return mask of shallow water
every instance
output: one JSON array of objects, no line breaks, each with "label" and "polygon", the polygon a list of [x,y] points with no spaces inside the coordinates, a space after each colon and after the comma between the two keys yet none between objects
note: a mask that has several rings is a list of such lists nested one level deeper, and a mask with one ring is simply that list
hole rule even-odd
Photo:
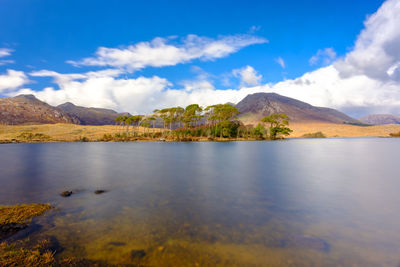
[{"label": "shallow water", "polygon": [[[59,249],[56,257],[77,256],[113,264],[141,264],[151,266],[327,266],[398,266],[400,259],[400,140],[379,138],[336,138],[332,139],[300,139],[270,142],[182,143],[81,143],[9,144],[0,146],[0,204],[10,204],[34,202],[50,202],[58,209],[47,216],[36,221],[44,226],[32,234],[30,238],[55,237],[63,249]],[[66,190],[77,191],[71,197],[63,198],[58,194]],[[93,192],[97,189],[104,189],[109,191],[97,196]]]}]

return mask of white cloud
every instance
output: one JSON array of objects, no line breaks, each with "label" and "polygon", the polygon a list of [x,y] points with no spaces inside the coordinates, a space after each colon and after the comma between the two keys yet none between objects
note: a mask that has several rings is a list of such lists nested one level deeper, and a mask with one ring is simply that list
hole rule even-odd
[{"label": "white cloud", "polygon": [[254,25],[250,27],[249,32],[250,33],[252,34],[260,30],[261,30],[261,26],[259,25]]},{"label": "white cloud", "polygon": [[167,80],[156,76],[149,78],[141,77],[134,79],[118,79],[114,77],[115,73],[100,73],[102,74],[92,72],[83,74],[61,74],[49,71],[39,71],[31,74],[37,76],[47,76],[54,77],[54,81],[59,88],[48,87],[40,91],[34,91],[30,89],[24,89],[12,92],[8,95],[29,94],[34,94],[40,99],[53,105],[58,105],[68,101],[80,106],[110,108],[122,111],[128,111],[134,113],[139,113],[144,111],[148,111],[158,104],[159,96],[164,94],[163,90],[167,88],[170,84]]},{"label": "white cloud", "polygon": [[281,57],[278,57],[278,58],[274,60],[284,69],[286,67],[285,62]]},{"label": "white cloud", "polygon": [[241,80],[241,86],[254,86],[259,85],[262,78],[262,75],[257,75],[257,71],[252,67],[251,66],[247,66],[240,69],[236,69],[232,71],[233,75]]},{"label": "white cloud", "polygon": [[115,69],[105,69],[105,70],[86,72],[88,73],[61,74],[54,71],[46,70],[35,71],[28,74],[34,77],[53,77],[55,82],[59,84],[75,80],[85,80],[91,78],[115,77],[117,77],[123,73],[121,70]]},{"label": "white cloud", "polygon": [[16,62],[13,60],[0,60],[0,66],[7,65],[8,64],[12,64]]},{"label": "white cloud", "polygon": [[316,54],[309,59],[309,64],[311,65],[315,65],[319,63],[321,63],[324,65],[328,65],[332,63],[336,58],[336,53],[334,49],[332,48],[327,48],[323,49],[319,49]]},{"label": "white cloud", "polygon": [[7,91],[15,90],[16,89],[29,82],[29,80],[23,71],[19,71],[8,69],[6,74],[0,74],[0,93]]},{"label": "white cloud", "polygon": [[[132,79],[120,78],[118,71],[112,70],[79,74],[61,74],[47,71],[33,72],[32,76],[49,75],[53,77],[58,88],[47,88],[39,92],[29,91],[37,95],[41,99],[54,104],[59,104],[68,101],[85,106],[107,107],[134,113],[143,113],[150,112],[155,108],[160,108],[179,105],[184,106],[192,103],[196,103],[205,106],[217,103],[238,102],[248,94],[259,92],[274,92],[304,101],[314,105],[337,108],[355,116],[378,112],[400,114],[400,32],[397,27],[400,23],[400,0],[389,0],[383,4],[379,10],[365,21],[365,28],[357,38],[354,48],[348,54],[329,65],[303,75],[297,79],[287,80],[274,84],[258,85],[261,78],[252,67],[248,66],[234,71],[241,80],[243,86],[239,89],[220,90],[215,88],[201,69],[195,69],[199,75],[194,81],[188,81],[182,82],[185,88],[180,90],[174,89],[172,84],[166,79],[155,76]],[[332,51],[324,49],[329,58],[334,58]],[[13,90],[12,94],[28,91],[22,91]],[[150,66],[149,60],[141,66]],[[185,52],[188,47],[183,45]]]},{"label": "white cloud", "polygon": [[126,69],[128,71],[133,71],[142,69],[146,67],[155,67],[172,66],[177,64],[190,62],[196,59],[207,61],[225,57],[247,46],[254,44],[260,44],[268,42],[265,38],[249,35],[243,35],[221,36],[216,39],[207,38],[191,34],[181,40],[181,44],[171,44],[173,38],[162,38],[158,37],[149,42],[142,42],[122,48],[112,48],[100,47],[96,52],[96,56],[77,61],[67,61],[76,66],[82,65],[91,66],[107,66]]},{"label": "white cloud", "polygon": [[395,80],[398,82],[400,81],[399,68],[393,68],[400,63],[400,33],[399,29],[400,21],[400,1],[396,0],[389,0],[384,2],[377,12],[372,15],[364,22],[365,28],[359,35],[352,52],[348,53],[344,58],[335,63],[335,67],[339,70],[342,77],[350,77],[356,75],[364,75],[373,79],[385,81]]},{"label": "white cloud", "polygon": [[5,57],[11,55],[11,54],[14,50],[6,48],[0,48],[0,57]]},{"label": "white cloud", "polygon": [[[0,58],[2,57],[6,57],[11,55],[11,54],[14,50],[6,48],[0,48]],[[16,62],[13,60],[7,60],[4,59],[0,60],[0,66],[14,63]]]}]

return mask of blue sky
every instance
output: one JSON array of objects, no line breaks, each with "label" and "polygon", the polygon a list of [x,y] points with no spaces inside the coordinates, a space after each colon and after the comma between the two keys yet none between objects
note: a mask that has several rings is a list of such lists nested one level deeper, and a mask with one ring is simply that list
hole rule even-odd
[{"label": "blue sky", "polygon": [[[29,75],[32,73],[45,70],[63,74],[75,74],[112,69],[124,69],[117,75],[112,75],[113,79],[126,81],[144,78],[158,77],[166,80],[161,90],[187,90],[187,84],[193,82],[208,82],[216,90],[237,90],[242,87],[273,85],[286,80],[294,80],[306,74],[326,67],[341,58],[346,59],[347,55],[352,52],[360,34],[366,27],[363,23],[382,6],[383,1],[368,0],[344,1],[159,1],[56,1],[0,0],[0,47],[10,55],[0,57],[0,75],[8,75],[7,70],[21,71],[27,77],[21,85],[10,89],[0,85],[0,95],[12,95],[18,92],[40,92],[48,86],[56,90],[70,85],[55,82],[55,75]],[[185,60],[178,60],[160,66],[150,63],[138,68],[109,64],[90,64],[82,63],[85,58],[96,58],[95,52],[101,47],[123,50],[130,46],[135,46],[142,42],[150,42],[155,38],[164,38],[164,44],[182,48],[190,33],[202,38],[195,45],[216,41],[225,42],[232,37],[241,39],[234,44],[235,50],[216,56],[200,56]],[[101,100],[94,102],[77,100],[81,104],[102,106],[119,109],[128,109],[133,112],[143,112],[143,108],[130,108],[125,104]],[[328,104],[357,113],[357,108],[338,104],[310,99],[316,104]],[[54,104],[64,100],[60,95],[50,96],[43,93],[42,98]],[[64,94],[65,100],[75,100],[71,93]],[[242,44],[246,39],[259,38],[249,44]],[[248,84],[244,78],[245,72],[251,76]],[[163,104],[181,104],[162,99]],[[396,6],[399,1],[387,1]],[[278,64],[278,59],[282,59],[283,65]],[[182,100],[183,105],[190,100]]]}]

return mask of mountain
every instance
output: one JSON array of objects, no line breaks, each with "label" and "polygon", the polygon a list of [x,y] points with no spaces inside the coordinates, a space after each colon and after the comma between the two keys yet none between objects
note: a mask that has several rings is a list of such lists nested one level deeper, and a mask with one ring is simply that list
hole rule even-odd
[{"label": "mountain", "polygon": [[[89,125],[101,125],[114,124],[114,118],[121,116],[132,116],[128,113],[121,113],[108,109],[77,106],[68,102],[55,107],[39,100],[32,95],[21,95],[11,98],[0,98],[0,123],[14,124],[33,123],[71,123]],[[274,93],[256,93],[247,96],[241,101],[236,106],[241,113],[239,118],[246,123],[253,123],[259,121],[262,117],[274,114],[284,113],[290,117],[292,122],[319,122],[342,123],[359,123],[361,122],[348,116],[334,109],[318,107],[313,106],[304,102],[291,98],[282,96]]]},{"label": "mountain", "polygon": [[115,111],[110,109],[96,108],[91,107],[89,108],[78,106],[68,102],[57,106],[57,107],[69,115],[78,118],[81,124],[86,125],[106,125],[115,124],[114,119],[119,116],[132,116],[128,113],[118,113]]},{"label": "mountain", "polygon": [[31,95],[19,95],[19,96],[8,98],[0,98],[0,123],[11,124],[36,123],[73,123],[78,124],[79,120],[76,118],[67,114],[60,109],[52,106],[42,101],[38,100],[35,96]]},{"label": "mountain", "polygon": [[378,125],[385,124],[400,124],[400,116],[396,116],[389,114],[373,114],[366,116],[359,119],[362,123]]},{"label": "mountain", "polygon": [[321,107],[316,107],[301,101],[274,93],[255,93],[247,96],[236,105],[241,115],[238,117],[245,122],[254,122],[259,121],[262,117],[274,114],[285,114],[289,116],[292,122],[318,122],[341,123],[360,123],[359,121],[350,117],[345,114],[334,109]]}]

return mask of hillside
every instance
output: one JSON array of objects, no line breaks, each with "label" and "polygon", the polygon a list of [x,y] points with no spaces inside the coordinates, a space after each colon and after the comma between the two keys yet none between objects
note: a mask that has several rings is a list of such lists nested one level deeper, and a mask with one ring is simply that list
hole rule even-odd
[{"label": "hillside", "polygon": [[400,124],[400,116],[396,116],[389,114],[373,114],[366,116],[359,119],[362,123],[377,125],[390,124]]},{"label": "hillside", "polygon": [[0,123],[7,124],[41,123],[71,123],[78,124],[79,120],[75,117],[71,116],[67,114],[63,111],[44,102],[39,100],[33,95],[20,95],[15,97],[9,98],[0,98]]},{"label": "hillside", "polygon": [[274,93],[256,93],[247,96],[236,105],[241,114],[239,118],[246,123],[253,123],[259,121],[262,117],[274,114],[286,114],[290,117],[292,122],[314,122],[337,123],[341,124],[344,123],[359,123],[359,121],[350,117],[343,113],[331,108],[316,107],[301,101]]},{"label": "hillside", "polygon": [[56,107],[62,110],[69,115],[78,118],[81,124],[86,125],[110,125],[115,124],[114,119],[119,116],[132,116],[128,113],[118,113],[114,110],[99,108],[91,108],[93,107],[88,108],[75,105],[69,102],[67,102]]}]

